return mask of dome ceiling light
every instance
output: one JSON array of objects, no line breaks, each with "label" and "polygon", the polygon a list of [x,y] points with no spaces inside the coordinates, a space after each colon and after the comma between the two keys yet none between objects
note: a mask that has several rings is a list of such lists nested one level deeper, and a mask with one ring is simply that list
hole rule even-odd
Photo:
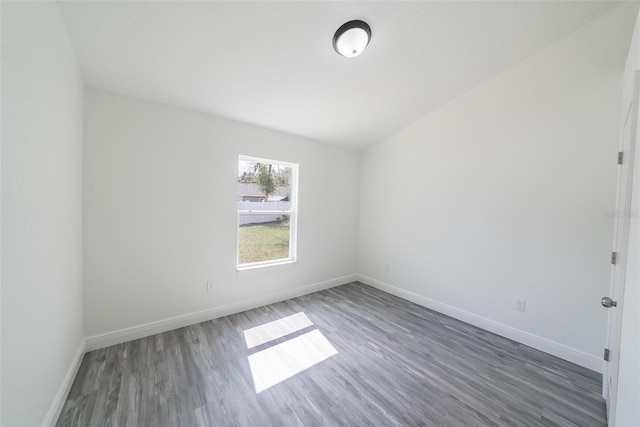
[{"label": "dome ceiling light", "polygon": [[341,55],[348,58],[355,57],[361,54],[370,42],[371,36],[371,28],[366,22],[359,20],[352,20],[342,25],[336,32],[333,38],[333,48]]}]

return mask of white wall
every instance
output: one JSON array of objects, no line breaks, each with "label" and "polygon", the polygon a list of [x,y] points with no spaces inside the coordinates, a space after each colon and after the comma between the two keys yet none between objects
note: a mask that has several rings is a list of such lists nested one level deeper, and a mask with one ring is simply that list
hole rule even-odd
[{"label": "white wall", "polygon": [[[623,310],[618,386],[616,408],[616,426],[623,427],[634,427],[640,425],[640,370],[640,253],[639,249],[640,237],[639,230],[640,208],[640,144],[636,141],[633,182],[632,204],[630,222],[629,248]],[[640,71],[640,14],[638,14],[625,70],[624,87],[624,92],[625,99],[633,93],[633,82],[636,71]]]},{"label": "white wall", "polygon": [[1,305],[2,374],[1,424],[7,426],[38,425],[55,419],[59,401],[64,397],[65,380],[71,377],[82,350],[83,336],[82,291],[82,254],[81,181],[83,98],[83,85],[55,2],[2,2],[2,210]]},{"label": "white wall", "polygon": [[[303,287],[337,279],[333,284],[340,284],[356,271],[356,255],[359,153],[311,142],[303,139],[186,110],[118,95],[90,88],[86,93],[84,171],[85,325],[87,336],[94,336],[218,307],[245,307],[237,304],[251,300],[266,300],[273,294],[288,295]],[[237,159],[239,154],[299,163],[299,198],[298,263],[240,272],[235,269],[236,249]],[[206,283],[209,279],[218,284],[215,292],[206,293]]]},{"label": "white wall", "polygon": [[[627,4],[542,51],[423,118],[365,152],[362,159],[359,246],[359,271],[364,281],[600,371],[607,316],[598,301],[608,291],[612,237],[612,218],[606,218],[605,211],[613,209],[622,75],[635,9]],[[527,300],[525,314],[514,310],[518,298]]]}]

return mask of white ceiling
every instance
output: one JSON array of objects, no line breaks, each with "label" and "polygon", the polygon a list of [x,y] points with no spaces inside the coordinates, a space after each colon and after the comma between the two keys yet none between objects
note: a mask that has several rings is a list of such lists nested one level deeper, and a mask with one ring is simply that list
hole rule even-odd
[{"label": "white ceiling", "polygon": [[[378,141],[612,9],[619,4],[610,1],[594,2],[559,1],[457,2],[360,2],[187,2],[83,2],[58,2],[87,85],[129,95],[209,113],[341,146],[360,149]],[[351,19],[363,19],[372,27],[372,42],[361,56],[351,59],[339,56],[332,48],[332,36],[340,25]]]}]

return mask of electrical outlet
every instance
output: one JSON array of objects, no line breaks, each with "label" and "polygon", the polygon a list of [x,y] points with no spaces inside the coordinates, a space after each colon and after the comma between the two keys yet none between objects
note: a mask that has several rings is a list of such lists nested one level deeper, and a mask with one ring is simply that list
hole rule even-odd
[{"label": "electrical outlet", "polygon": [[207,292],[213,292],[215,285],[213,281],[208,281],[207,284]]},{"label": "electrical outlet", "polygon": [[515,306],[516,311],[525,312],[526,306],[526,300],[523,300],[519,299],[517,300],[516,301],[516,308]]}]

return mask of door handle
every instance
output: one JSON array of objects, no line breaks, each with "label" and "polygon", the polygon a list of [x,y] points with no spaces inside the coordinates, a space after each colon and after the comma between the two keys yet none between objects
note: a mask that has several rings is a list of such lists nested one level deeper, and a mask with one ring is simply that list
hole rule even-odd
[{"label": "door handle", "polygon": [[617,307],[617,301],[613,301],[611,298],[607,297],[603,297],[601,300],[601,302],[602,306],[606,308]]}]

